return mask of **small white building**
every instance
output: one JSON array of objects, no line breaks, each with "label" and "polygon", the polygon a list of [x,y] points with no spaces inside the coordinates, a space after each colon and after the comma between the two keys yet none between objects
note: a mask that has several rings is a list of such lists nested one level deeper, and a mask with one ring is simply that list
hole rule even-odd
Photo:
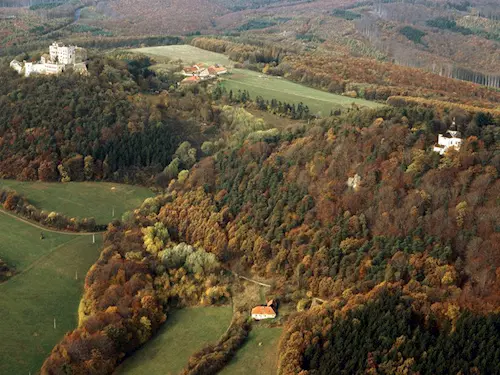
[{"label": "small white building", "polygon": [[437,152],[442,156],[447,150],[452,149],[459,150],[463,141],[460,137],[460,132],[456,131],[449,130],[444,134],[438,134],[438,143],[434,145],[433,151]]}]

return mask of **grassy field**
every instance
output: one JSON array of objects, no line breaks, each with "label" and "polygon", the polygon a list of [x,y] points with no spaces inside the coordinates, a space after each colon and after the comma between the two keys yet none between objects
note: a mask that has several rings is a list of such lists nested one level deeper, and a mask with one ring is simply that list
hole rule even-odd
[{"label": "grassy field", "polygon": [[111,221],[114,207],[114,217],[120,219],[123,213],[139,206],[146,198],[155,195],[147,188],[120,184],[100,182],[80,182],[60,183],[26,182],[10,180],[0,180],[0,188],[10,188],[25,196],[36,207],[49,211],[56,211],[72,217],[94,217],[99,224],[105,224]]},{"label": "grassy field", "polygon": [[246,375],[250,374],[273,375],[277,374],[277,366],[278,346],[279,338],[282,332],[282,328],[278,327],[270,328],[264,325],[260,325],[257,322],[252,329],[247,340],[243,346],[237,351],[235,356],[225,368],[218,373],[221,375]]},{"label": "grassy field", "polygon": [[172,61],[181,60],[187,64],[194,64],[202,62],[208,64],[220,64],[226,66],[232,66],[233,62],[225,55],[205,50],[188,45],[172,45],[170,46],[147,47],[143,48],[131,49],[132,52],[140,53],[154,57],[165,57]]},{"label": "grassy field", "polygon": [[[45,233],[46,239],[39,239],[40,230],[0,213],[0,257],[16,267],[19,273],[0,285],[0,309],[1,313],[0,326],[0,374],[35,374],[53,347],[63,336],[66,332],[76,327],[78,306],[82,291],[85,274],[98,257],[100,247],[102,243],[101,236],[96,236],[96,244],[91,243],[92,236],[81,236],[62,234]],[[56,318],[56,328],[53,327]]]},{"label": "grassy field", "polygon": [[232,310],[230,306],[220,307],[201,307],[184,309],[172,312],[168,317],[166,322],[158,334],[130,358],[125,361],[115,374],[132,375],[152,374],[173,375],[179,373],[187,363],[189,356],[208,343],[217,341],[226,330],[230,323],[232,314]]},{"label": "grassy field", "polygon": [[[284,102],[297,104],[301,102],[307,105],[313,113],[324,116],[329,115],[332,110],[348,108],[354,103],[359,106],[373,108],[382,106],[381,104],[361,99],[355,99],[318,90],[289,81],[278,77],[268,76],[261,73],[243,69],[231,69],[231,74],[224,76],[223,84],[230,91],[247,90],[253,99],[259,95],[268,100],[275,99]],[[150,47],[133,49],[133,51],[156,57],[165,57],[172,60],[182,59],[186,64],[201,62],[212,64],[218,63],[227,66],[234,65],[225,55],[201,49],[188,45],[174,45],[172,46]],[[159,64],[160,68],[165,65]]]},{"label": "grassy field", "polygon": [[377,108],[382,104],[361,99],[350,98],[345,96],[333,94],[298,84],[279,77],[275,77],[248,70],[238,69],[233,69],[230,75],[224,77],[223,84],[226,89],[235,92],[239,90],[248,90],[252,99],[259,95],[267,100],[276,99],[283,102],[292,103],[296,104],[302,102],[310,108],[311,112],[323,116],[327,116],[333,110],[351,107],[353,103],[361,107]]}]

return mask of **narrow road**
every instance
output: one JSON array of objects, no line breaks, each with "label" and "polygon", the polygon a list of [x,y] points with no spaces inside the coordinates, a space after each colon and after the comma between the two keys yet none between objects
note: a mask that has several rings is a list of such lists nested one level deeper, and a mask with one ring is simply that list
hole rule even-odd
[{"label": "narrow road", "polygon": [[236,274],[238,277],[245,280],[265,287],[271,288],[271,285],[267,284],[251,279],[244,276],[238,275]]},{"label": "narrow road", "polygon": [[100,234],[104,232],[105,231],[97,232],[75,232],[60,230],[50,229],[47,227],[40,225],[16,215],[4,210],[5,209],[0,209],[0,212],[17,220],[30,225],[46,232],[56,233],[60,234],[69,235],[86,236]]}]

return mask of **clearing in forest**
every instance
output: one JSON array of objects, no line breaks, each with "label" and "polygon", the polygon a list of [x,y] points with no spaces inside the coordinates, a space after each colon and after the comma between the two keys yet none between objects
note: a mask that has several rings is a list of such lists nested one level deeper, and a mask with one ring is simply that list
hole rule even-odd
[{"label": "clearing in forest", "polygon": [[351,108],[353,104],[360,107],[376,108],[382,106],[381,104],[365,100],[330,93],[312,88],[289,81],[280,77],[275,77],[252,71],[243,69],[233,69],[231,74],[224,77],[222,82],[227,91],[232,90],[234,94],[239,90],[248,90],[253,101],[258,95],[269,101],[273,99],[283,102],[296,105],[301,102],[307,105],[313,114],[321,116],[328,116],[332,110]]},{"label": "clearing in forest", "polygon": [[[329,93],[289,81],[280,77],[276,77],[257,72],[244,69],[230,69],[230,74],[223,76],[223,85],[228,89],[236,93],[239,90],[248,90],[253,101],[258,95],[269,101],[273,99],[295,105],[301,102],[307,105],[312,113],[322,116],[328,116],[332,110],[349,108],[354,104],[360,107],[376,108],[383,106],[380,103]],[[188,45],[173,45],[171,46],[151,47],[132,49],[131,51],[155,57],[161,63],[160,57],[164,57],[174,61],[180,59],[187,65],[193,63],[220,64],[229,67],[234,64],[227,56]]]},{"label": "clearing in forest", "polygon": [[234,63],[228,57],[222,54],[209,51],[189,45],[171,45],[169,46],[145,47],[143,48],[131,49],[131,51],[155,57],[164,57],[173,61],[182,60],[186,65],[199,63],[214,64],[220,64],[230,68]]},{"label": "clearing in forest", "polygon": [[275,375],[277,371],[278,345],[280,336],[282,332],[282,327],[269,327],[265,322],[256,322],[253,326],[248,338],[241,348],[237,351],[235,355],[228,365],[219,372],[220,375],[248,375],[251,368],[251,373],[263,375]]},{"label": "clearing in forest", "polygon": [[29,202],[38,208],[48,211],[55,211],[71,217],[89,218],[93,216],[98,224],[107,224],[115,218],[119,220],[125,211],[139,207],[145,199],[154,195],[150,189],[144,187],[104,182],[72,182],[66,183],[26,182],[10,180],[0,180],[0,188],[10,188],[27,198]]},{"label": "clearing in forest", "polygon": [[174,375],[179,373],[187,364],[189,357],[208,343],[216,343],[229,326],[232,316],[232,306],[226,306],[218,306],[187,308],[174,311],[168,314],[167,320],[156,336],[148,342],[121,365],[115,374],[131,375],[154,374]]},{"label": "clearing in forest", "polygon": [[59,342],[66,332],[75,328],[77,324],[77,311],[83,288],[84,279],[88,270],[98,257],[102,239],[100,235],[96,235],[96,243],[92,244],[92,235],[83,236],[44,232],[45,239],[40,239],[40,230],[15,218],[0,213],[0,258],[6,261],[8,265],[15,266],[17,274],[0,285],[0,310],[2,314],[0,321],[1,338],[0,343],[0,374],[35,374],[54,346]]}]

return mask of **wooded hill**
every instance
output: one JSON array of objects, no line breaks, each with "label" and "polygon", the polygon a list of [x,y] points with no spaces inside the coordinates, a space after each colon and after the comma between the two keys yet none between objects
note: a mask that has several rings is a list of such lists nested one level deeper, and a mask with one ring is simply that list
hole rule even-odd
[{"label": "wooded hill", "polygon": [[[467,373],[495,371],[496,345],[473,352],[464,335],[472,333],[479,346],[497,340],[498,310],[500,303],[500,248],[498,207],[500,159],[495,151],[500,140],[497,117],[440,112],[423,108],[408,108],[356,111],[315,122],[313,126],[273,132],[268,125],[255,129],[256,119],[239,113],[245,109],[227,108],[220,118],[234,130],[220,150],[171,182],[167,194],[147,201],[141,209],[108,226],[108,246],[87,278],[85,296],[85,320],[76,331],[69,333],[44,364],[43,374],[58,374],[70,368],[73,373],[85,373],[90,366],[96,374],[109,374],[124,355],[132,352],[155,332],[169,304],[213,303],[227,296],[224,286],[228,279],[212,278],[208,284],[201,281],[210,275],[215,259],[223,266],[273,279],[273,292],[282,301],[308,306],[313,295],[328,300],[325,304],[291,320],[281,343],[280,373],[327,374],[326,364],[353,374],[372,368],[387,373],[400,365],[416,375],[451,369]],[[459,152],[449,152],[443,158],[430,150],[437,133],[446,130],[454,117],[467,138]],[[177,249],[172,243],[186,242],[214,257],[200,268],[192,267],[191,250]],[[346,339],[353,344],[339,355]],[[122,337],[134,337],[125,344]],[[379,343],[381,333],[388,339]],[[445,350],[449,357],[438,355]]]},{"label": "wooded hill", "polygon": [[167,94],[151,97],[141,92],[151,90],[163,90],[172,84],[167,80],[162,82],[147,69],[150,64],[149,59],[139,60],[123,60],[94,58],[89,66],[89,75],[83,76],[69,72],[56,77],[42,76],[25,79],[7,67],[0,68],[0,105],[3,109],[0,114],[0,177],[29,180],[55,181],[60,179],[76,181],[109,179],[113,180],[145,182],[162,170],[169,162],[178,145],[192,135],[196,126],[167,114]]}]

